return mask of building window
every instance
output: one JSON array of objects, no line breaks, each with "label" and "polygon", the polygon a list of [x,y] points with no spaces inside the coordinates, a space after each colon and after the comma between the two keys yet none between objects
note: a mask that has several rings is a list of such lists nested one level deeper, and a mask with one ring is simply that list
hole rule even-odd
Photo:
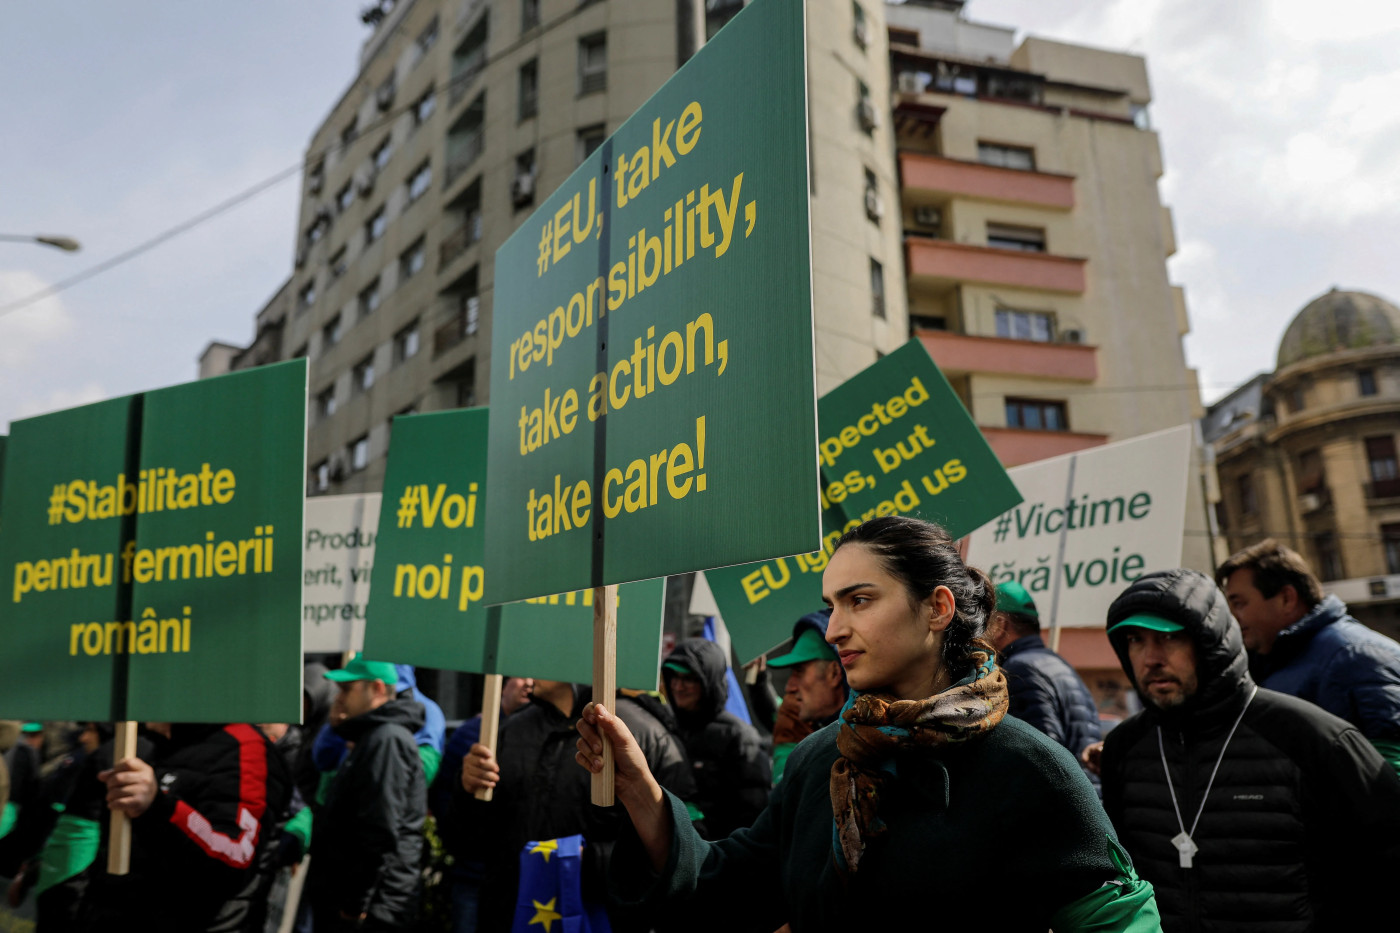
[{"label": "building window", "polygon": [[415,356],[419,352],[420,342],[420,325],[416,319],[414,322],[397,332],[394,337],[393,348],[395,364],[400,364]]},{"label": "building window", "polygon": [[319,162],[307,172],[307,188],[311,194],[318,194],[321,190],[323,186],[325,178],[323,162]]},{"label": "building window", "polygon": [[577,131],[577,160],[580,165],[595,151],[599,148],[606,138],[605,126],[601,123],[591,126],[582,128]]},{"label": "building window", "polygon": [[308,228],[305,235],[305,239],[308,246],[315,245],[323,236],[326,228],[319,216]]},{"label": "building window", "polygon": [[313,467],[314,485],[315,491],[320,492],[324,492],[329,488],[330,480],[330,467],[329,460],[324,459]]},{"label": "building window", "polygon": [[578,67],[579,71],[579,88],[578,93],[582,95],[605,90],[607,86],[607,58],[606,33],[601,33],[579,39]]},{"label": "building window", "polygon": [[353,441],[351,445],[351,467],[353,472],[363,471],[367,466],[369,461],[369,436],[365,434]]},{"label": "building window", "polygon": [[359,316],[363,318],[373,314],[381,304],[381,297],[380,280],[377,276],[370,284],[359,293],[357,301]]},{"label": "building window", "polygon": [[416,41],[418,56],[423,56],[435,45],[439,35],[439,19],[435,16],[419,35]]},{"label": "building window", "polygon": [[338,211],[342,213],[348,209],[354,200],[354,184],[348,180],[345,185],[337,192],[335,201]]},{"label": "building window", "polygon": [[1007,398],[1005,403],[1008,427],[1036,430],[1063,431],[1068,430],[1065,402],[1049,401],[1037,399],[1023,399]]},{"label": "building window", "polygon": [[366,245],[374,242],[383,236],[387,225],[385,208],[381,207],[370,217],[365,226],[366,236]]},{"label": "building window", "polygon": [[1375,396],[1378,393],[1375,372],[1373,369],[1363,369],[1357,371],[1358,392],[1360,396],[1365,397]]},{"label": "building window", "polygon": [[982,142],[978,142],[978,161],[986,165],[1026,171],[1035,171],[1034,149],[1027,147],[1022,147]]},{"label": "building window", "polygon": [[406,250],[400,257],[399,275],[400,281],[407,280],[422,270],[426,262],[426,246],[424,237],[420,237],[417,241]]},{"label": "building window", "polygon": [[521,0],[521,33],[525,32],[538,26],[540,22],[540,0]]},{"label": "building window", "polygon": [[469,336],[475,335],[479,328],[479,316],[480,300],[478,295],[472,295],[465,298],[463,302],[464,328],[464,335]]},{"label": "building window", "polygon": [[1386,498],[1400,496],[1400,465],[1397,461],[1396,448],[1393,436],[1366,437],[1365,445],[1371,480],[1370,497],[1375,498]]},{"label": "building window", "polygon": [[1258,511],[1258,500],[1252,474],[1246,473],[1237,478],[1237,490],[1242,514],[1248,516],[1256,515]]},{"label": "building window", "polygon": [[392,138],[386,136],[379,146],[374,150],[372,157],[376,169],[383,170],[390,160],[392,153]]},{"label": "building window", "polygon": [[342,319],[340,314],[336,314],[322,329],[322,350],[323,352],[337,344],[341,338],[342,334]]},{"label": "building window", "polygon": [[513,205],[516,211],[534,204],[535,171],[535,152],[532,147],[516,157],[515,172],[511,187],[511,196]]},{"label": "building window", "polygon": [[879,124],[879,116],[874,104],[869,86],[862,80],[857,79],[857,119],[862,130],[868,135],[873,136],[873,131]]},{"label": "building window", "polygon": [[872,314],[882,319],[886,317],[885,300],[885,283],[882,263],[871,257],[870,262],[870,272],[872,303]]},{"label": "building window", "polygon": [[1382,540],[1388,574],[1400,574],[1400,524],[1382,524],[1381,529]]},{"label": "building window", "polygon": [[375,375],[373,354],[371,353],[354,366],[352,372],[352,391],[359,393],[367,392],[373,386]]},{"label": "building window", "polygon": [[352,117],[351,121],[342,132],[340,137],[342,146],[348,146],[358,137],[358,131],[357,118]]},{"label": "building window", "polygon": [[867,218],[878,225],[883,213],[883,205],[879,196],[879,187],[877,175],[866,167],[864,171],[864,187],[863,202]]},{"label": "building window", "polygon": [[744,0],[705,0],[706,41],[709,41],[725,24],[744,8]]},{"label": "building window", "polygon": [[869,43],[869,27],[864,8],[859,2],[853,2],[853,37],[857,45],[862,49],[867,48]]},{"label": "building window", "polygon": [[522,121],[537,115],[539,86],[538,77],[538,60],[531,60],[520,67],[518,75],[518,120]]},{"label": "building window", "polygon": [[303,344],[295,351],[291,355],[288,359],[294,359],[307,358],[309,354],[309,344]]},{"label": "building window", "polygon": [[485,98],[484,91],[467,107],[449,131],[446,150],[445,186],[450,188],[480,154],[484,147],[484,118]]},{"label": "building window", "polygon": [[347,250],[345,246],[342,246],[329,258],[328,263],[332,280],[339,279],[347,270],[346,256]]},{"label": "building window", "polygon": [[316,412],[318,420],[328,418],[334,415],[337,409],[334,383],[321,391],[316,397]]},{"label": "building window", "polygon": [[987,227],[987,243],[989,247],[1022,251],[1046,252],[1046,239],[1044,229],[988,222]]},{"label": "building window", "polygon": [[1008,309],[996,309],[995,314],[996,335],[1002,338],[1043,342],[1053,342],[1055,333],[1053,315],[1045,312],[1023,311]]},{"label": "building window", "polygon": [[432,178],[431,165],[429,161],[424,161],[410,176],[407,182],[407,186],[409,203],[413,203],[430,189]]},{"label": "building window", "polygon": [[1329,532],[1315,534],[1313,541],[1317,562],[1316,566],[1323,581],[1331,581],[1343,579],[1344,573],[1335,535]]},{"label": "building window", "polygon": [[486,64],[486,47],[488,36],[489,12],[482,16],[453,54],[451,65],[448,101],[450,107],[455,106],[465,95]]},{"label": "building window", "polygon": [[436,103],[435,92],[434,88],[429,88],[413,105],[414,122],[416,126],[420,126],[427,122],[434,112]]},{"label": "building window", "polygon": [[298,295],[298,306],[299,310],[303,311],[309,308],[314,304],[316,297],[316,284],[314,278],[302,288]]},{"label": "building window", "polygon": [[1325,487],[1325,476],[1323,463],[1319,449],[1309,449],[1300,453],[1296,470],[1296,484],[1298,494],[1304,494],[1315,493]]},{"label": "building window", "polygon": [[1296,414],[1304,410],[1305,404],[1305,399],[1302,386],[1296,384],[1287,391],[1287,401],[1288,407],[1291,413]]}]

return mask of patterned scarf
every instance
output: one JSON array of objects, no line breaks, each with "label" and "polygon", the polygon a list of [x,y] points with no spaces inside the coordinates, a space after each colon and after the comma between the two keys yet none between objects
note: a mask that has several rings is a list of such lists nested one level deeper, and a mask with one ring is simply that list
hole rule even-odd
[{"label": "patterned scarf", "polygon": [[850,874],[856,871],[868,840],[887,831],[878,813],[881,789],[895,776],[895,754],[906,749],[969,741],[994,729],[1006,714],[1009,702],[1006,678],[991,657],[979,651],[972,656],[976,666],[969,676],[941,693],[921,700],[900,700],[881,694],[854,694],[843,709],[837,739],[840,755],[831,768],[830,790],[834,816],[834,854],[837,866]]}]

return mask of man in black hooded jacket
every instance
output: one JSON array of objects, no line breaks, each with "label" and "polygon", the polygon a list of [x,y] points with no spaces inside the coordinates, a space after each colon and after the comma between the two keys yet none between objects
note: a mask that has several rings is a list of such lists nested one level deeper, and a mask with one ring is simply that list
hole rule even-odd
[{"label": "man in black hooded jacket", "polygon": [[1223,595],[1208,577],[1192,570],[1173,570],[1143,575],[1113,602],[1108,613],[1108,637],[1146,707],[1106,736],[1102,754],[1103,805],[1140,872],[1154,887],[1164,930],[1227,930],[1280,931],[1338,929],[1389,913],[1388,883],[1400,873],[1400,779],[1353,726],[1302,700],[1257,687],[1250,677],[1242,637]]},{"label": "man in black hooded jacket", "polygon": [[[530,703],[503,723],[495,753],[477,743],[465,757],[444,832],[451,835],[459,845],[473,847],[488,871],[482,890],[478,929],[484,931],[510,930],[519,880],[519,855],[525,843],[582,834],[586,840],[581,869],[582,894],[587,902],[599,904],[606,902],[605,878],[613,844],[628,822],[621,803],[605,808],[591,805],[591,776],[575,763],[578,718],[592,697],[591,687],[536,678]],[[694,781],[682,744],[642,702],[619,694],[614,710],[633,732],[657,781],[685,801],[694,798]],[[617,933],[650,928],[622,909],[610,909],[611,928]],[[473,798],[475,790],[492,786],[494,798],[486,804]]]},{"label": "man in black hooded jacket", "polygon": [[398,675],[393,664],[367,660],[357,654],[344,668],[324,675],[340,688],[329,719],[335,731],[353,746],[327,790],[324,806],[315,815],[312,839],[312,867],[309,883],[317,933],[333,933],[338,930],[389,930],[405,928],[416,919],[427,787],[413,734],[425,723],[425,709],[407,692],[395,695]]},{"label": "man in black hooded jacket", "polygon": [[771,781],[771,764],[755,729],[726,710],[728,697],[727,666],[723,650],[714,642],[701,638],[691,638],[680,643],[666,658],[662,668],[665,688],[678,724],[678,732],[693,766],[697,791],[695,803],[702,814],[707,838],[725,838],[737,828],[748,827],[768,803]]}]

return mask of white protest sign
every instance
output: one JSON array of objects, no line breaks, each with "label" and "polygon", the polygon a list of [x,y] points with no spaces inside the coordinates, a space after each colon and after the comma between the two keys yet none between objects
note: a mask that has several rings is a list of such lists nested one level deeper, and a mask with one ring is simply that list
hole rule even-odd
[{"label": "white protest sign", "polygon": [[1129,583],[1146,572],[1180,567],[1192,427],[1185,425],[1136,438],[1021,466],[1008,471],[1025,500],[971,535],[968,562],[983,569],[995,584],[1018,580],[1035,600],[1043,627],[1103,627],[1108,607]]},{"label": "white protest sign", "polygon": [[305,501],[303,573],[303,652],[340,652],[360,650],[363,645],[366,613],[381,499],[380,493],[313,497]]}]

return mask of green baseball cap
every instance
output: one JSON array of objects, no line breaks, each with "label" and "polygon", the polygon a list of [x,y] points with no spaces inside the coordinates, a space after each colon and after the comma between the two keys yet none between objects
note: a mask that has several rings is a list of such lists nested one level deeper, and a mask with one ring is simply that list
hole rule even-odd
[{"label": "green baseball cap", "polygon": [[1023,585],[1015,581],[1008,581],[996,586],[996,610],[1003,612],[1027,616],[1039,621],[1038,611],[1034,601]]},{"label": "green baseball cap", "polygon": [[397,687],[398,675],[395,665],[389,662],[373,661],[366,660],[361,652],[356,654],[342,669],[329,671],[324,674],[326,679],[337,682],[366,681],[380,681],[392,688]]},{"label": "green baseball cap", "polygon": [[687,666],[677,661],[666,661],[663,665],[663,669],[674,672],[678,674],[690,676],[695,676],[694,672]]},{"label": "green baseball cap", "polygon": [[1108,633],[1130,627],[1135,627],[1163,633],[1172,633],[1182,631],[1184,627],[1179,624],[1155,615],[1145,614],[1137,614],[1126,618],[1108,629]]},{"label": "green baseball cap", "polygon": [[25,734],[32,734],[41,733],[43,730],[43,725],[39,722],[24,722],[21,728],[21,732]]},{"label": "green baseball cap", "polygon": [[825,641],[821,634],[813,628],[807,628],[797,637],[788,653],[768,660],[767,667],[791,667],[812,660],[823,660],[828,661],[837,659],[835,649]]}]

